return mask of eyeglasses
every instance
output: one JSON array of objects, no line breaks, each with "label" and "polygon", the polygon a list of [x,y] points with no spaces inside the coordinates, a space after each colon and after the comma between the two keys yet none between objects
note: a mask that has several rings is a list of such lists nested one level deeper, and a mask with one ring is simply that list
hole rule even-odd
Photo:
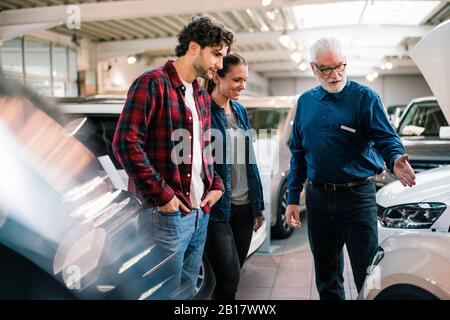
[{"label": "eyeglasses", "polygon": [[330,75],[334,69],[335,70],[339,72],[345,71],[346,63],[342,63],[338,65],[335,67],[322,67],[316,63],[314,61],[313,63],[320,72],[325,75]]}]

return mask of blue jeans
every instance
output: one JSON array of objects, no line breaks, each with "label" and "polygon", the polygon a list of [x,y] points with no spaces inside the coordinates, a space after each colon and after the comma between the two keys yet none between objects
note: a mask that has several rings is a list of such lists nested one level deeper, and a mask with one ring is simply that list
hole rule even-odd
[{"label": "blue jeans", "polygon": [[193,209],[189,214],[184,216],[179,210],[174,212],[159,212],[154,209],[147,209],[146,213],[151,215],[152,226],[151,231],[156,247],[161,257],[168,257],[161,266],[162,272],[162,278],[167,280],[158,297],[165,299],[187,299],[192,298],[198,279],[206,237],[209,215],[204,213],[203,209]]},{"label": "blue jeans", "polygon": [[375,193],[375,186],[372,181],[366,184],[333,191],[328,191],[307,185],[306,194],[307,221],[309,240],[314,259],[316,278],[316,285],[321,299],[345,299],[343,280],[343,245],[346,244],[357,290],[361,290],[366,275],[366,271],[372,260],[378,245],[377,220]]}]

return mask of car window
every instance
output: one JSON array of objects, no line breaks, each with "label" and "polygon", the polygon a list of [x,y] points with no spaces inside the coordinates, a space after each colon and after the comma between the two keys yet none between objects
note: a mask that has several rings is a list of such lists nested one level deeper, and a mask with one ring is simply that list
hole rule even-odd
[{"label": "car window", "polygon": [[439,137],[439,131],[441,126],[448,126],[447,122],[437,102],[426,102],[422,103],[417,103],[413,105],[408,109],[401,122],[398,131],[400,135],[407,136]]},{"label": "car window", "polygon": [[[82,123],[81,127],[79,127],[74,136],[76,138],[81,142],[93,153],[97,156],[109,155],[114,164],[117,169],[123,168],[114,156],[112,149],[112,143],[119,115],[82,115],[80,114],[78,118],[66,125],[65,128],[71,127],[73,122]],[[78,121],[81,119],[87,119],[84,121]]]},{"label": "car window", "polygon": [[[258,133],[261,132],[258,130],[265,129],[269,130],[272,129],[282,129],[285,123],[290,108],[275,108],[260,107],[262,108],[254,107],[251,108],[247,108],[248,117],[252,128]],[[270,131],[267,132],[270,134]]]}]

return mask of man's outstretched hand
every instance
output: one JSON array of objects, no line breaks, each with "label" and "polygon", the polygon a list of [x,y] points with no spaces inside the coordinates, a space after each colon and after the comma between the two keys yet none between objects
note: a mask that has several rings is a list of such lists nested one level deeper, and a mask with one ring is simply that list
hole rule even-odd
[{"label": "man's outstretched hand", "polygon": [[405,154],[396,159],[394,163],[394,167],[393,170],[395,175],[398,179],[403,185],[404,186],[408,186],[412,187],[415,183],[415,178],[416,178],[413,170],[408,161],[408,156],[409,155]]}]

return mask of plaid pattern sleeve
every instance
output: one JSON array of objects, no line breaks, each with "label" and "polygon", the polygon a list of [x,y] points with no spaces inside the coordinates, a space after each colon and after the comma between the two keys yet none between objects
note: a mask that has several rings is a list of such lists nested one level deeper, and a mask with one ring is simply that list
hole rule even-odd
[{"label": "plaid pattern sleeve", "polygon": [[[129,90],[124,108],[118,122],[113,142],[113,148],[114,154],[123,167],[134,184],[130,186],[130,191],[137,193],[144,199],[150,198],[152,203],[162,206],[170,201],[174,195],[174,190],[167,184],[165,180],[152,164],[146,149],[146,145],[148,126],[155,112],[156,102],[155,96],[160,89],[148,75],[144,74],[139,78],[134,81]],[[156,158],[162,158],[166,161],[164,150],[160,150],[159,155],[156,152]]]}]

